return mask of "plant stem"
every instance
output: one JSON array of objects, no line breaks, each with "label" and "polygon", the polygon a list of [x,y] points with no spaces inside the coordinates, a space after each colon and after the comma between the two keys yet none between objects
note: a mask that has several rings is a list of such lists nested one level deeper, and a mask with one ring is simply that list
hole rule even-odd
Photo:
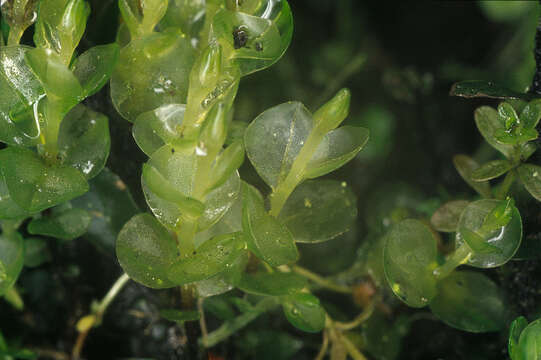
[{"label": "plant stem", "polygon": [[510,189],[514,182],[516,177],[516,173],[514,169],[511,169],[506,175],[504,179],[497,189],[495,189],[494,193],[494,197],[501,200],[505,199]]},{"label": "plant stem", "polygon": [[350,294],[352,293],[352,289],[348,287],[337,284],[314,273],[306,269],[296,265],[292,266],[292,270],[296,273],[307,278],[312,281],[325,288],[339,293]]},{"label": "plant stem", "polygon": [[341,334],[340,333],[339,338],[340,340],[343,344],[347,350],[350,356],[355,360],[367,360],[367,359],[345,335]]},{"label": "plant stem", "polygon": [[61,123],[63,118],[62,113],[59,102],[54,100],[50,100],[46,103],[45,116],[46,120],[46,124],[45,128],[43,132],[44,138],[44,154],[45,158],[48,163],[55,163],[59,160],[57,159],[58,153],[58,139],[60,128]]},{"label": "plant stem", "polygon": [[118,278],[105,296],[96,307],[93,312],[93,321],[92,326],[85,330],[80,332],[77,339],[72,351],[72,360],[78,360],[80,357],[86,339],[89,333],[92,328],[99,325],[108,307],[120,292],[129,280],[129,276],[125,273]]},{"label": "plant stem", "polygon": [[7,44],[9,46],[19,45],[21,37],[22,37],[24,31],[25,30],[17,27],[12,27],[9,32]]},{"label": "plant stem", "polygon": [[181,258],[189,257],[195,250],[195,246],[194,239],[197,226],[197,220],[186,218],[188,217],[183,217],[177,230],[177,243],[178,249],[180,253]]},{"label": "plant stem", "polygon": [[437,267],[433,270],[433,274],[437,280],[440,280],[447,276],[459,266],[467,262],[471,256],[472,252],[468,245],[465,242],[449,256],[446,259],[445,263]]},{"label": "plant stem", "polygon": [[323,339],[321,347],[319,352],[315,359],[316,360],[323,360],[327,352],[328,347],[329,343],[329,337],[327,331],[325,331],[327,330],[323,331]]},{"label": "plant stem", "polygon": [[271,209],[270,210],[270,215],[277,217],[285,204],[290,195],[298,184],[303,180],[306,167],[308,163],[311,159],[325,135],[316,126],[309,135],[304,145],[301,149],[298,155],[294,161],[289,172],[284,181],[279,184],[270,196]]},{"label": "plant stem", "polygon": [[351,330],[357,327],[371,317],[375,308],[375,301],[372,301],[353,321],[349,322],[340,322],[334,321],[334,327],[340,330],[347,331]]},{"label": "plant stem", "polygon": [[206,339],[208,335],[208,332],[204,310],[204,306],[203,305],[204,299],[203,297],[199,297],[197,301],[197,304],[198,310],[200,314],[200,325],[202,336],[203,342],[206,342]]}]

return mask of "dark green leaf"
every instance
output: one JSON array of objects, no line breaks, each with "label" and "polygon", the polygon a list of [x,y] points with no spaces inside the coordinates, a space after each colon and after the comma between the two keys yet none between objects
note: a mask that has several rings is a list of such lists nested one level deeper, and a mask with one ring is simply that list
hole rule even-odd
[{"label": "dark green leaf", "polygon": [[488,182],[477,182],[473,180],[471,176],[473,172],[479,168],[479,164],[469,157],[465,155],[457,155],[453,157],[453,162],[457,170],[463,179],[474,189],[482,196],[486,198],[490,198],[492,196],[490,186]]},{"label": "dark green leaf", "polygon": [[489,81],[475,80],[471,80],[469,81],[464,81],[456,83],[451,87],[450,94],[452,96],[458,96],[468,98],[484,97],[488,98],[505,99],[520,99],[529,100],[532,95],[516,92]]},{"label": "dark green leaf", "polygon": [[498,177],[502,175],[511,170],[513,166],[511,162],[507,160],[494,160],[482,165],[471,173],[471,179],[477,182],[481,182],[493,179]]},{"label": "dark green leaf", "polygon": [[32,237],[24,239],[25,250],[24,257],[24,266],[29,267],[37,267],[43,264],[52,260],[52,257],[47,244],[46,239]]},{"label": "dark green leaf", "polygon": [[523,164],[517,168],[518,175],[522,183],[526,189],[533,197],[539,201],[541,201],[541,167],[536,165],[530,164]]},{"label": "dark green leaf", "polygon": [[483,106],[475,110],[474,116],[476,124],[481,134],[490,145],[503,154],[508,159],[512,158],[515,151],[513,146],[500,143],[496,138],[496,134],[500,131],[505,131],[504,125],[500,119],[497,110],[487,106]]},{"label": "dark green leaf", "polygon": [[287,319],[292,325],[301,330],[307,332],[319,332],[325,327],[326,317],[326,313],[322,306],[321,306],[318,298],[308,293],[297,293],[297,294],[289,296],[283,300],[282,304],[284,313]]},{"label": "dark green leaf", "polygon": [[463,200],[455,200],[446,203],[439,208],[431,217],[431,223],[436,230],[444,232],[455,232],[457,229],[461,213],[466,207],[469,203],[469,201]]},{"label": "dark green leaf", "polygon": [[82,236],[87,230],[91,221],[91,216],[86,210],[75,208],[66,208],[68,209],[53,210],[51,215],[47,215],[34,219],[28,226],[28,233],[35,235],[41,235],[48,236],[63,240],[71,240]]},{"label": "dark green leaf", "polygon": [[329,240],[349,230],[357,216],[357,204],[355,196],[349,187],[344,183],[332,180],[312,180],[299,185],[288,199],[280,214],[279,218],[288,228],[296,242],[302,242],[315,243]]},{"label": "dark green leaf", "polygon": [[245,274],[241,277],[239,282],[234,285],[245,292],[258,295],[269,296],[282,296],[291,294],[299,291],[307,285],[307,282],[305,278],[292,273],[283,273],[279,272],[267,273],[262,273],[261,272],[254,274]]},{"label": "dark green leaf", "polygon": [[116,252],[119,263],[126,273],[134,280],[146,286],[153,288],[166,288],[178,285],[168,279],[168,273],[169,268],[178,258],[178,252],[176,243],[171,234],[152,216],[148,214],[139,214],[132,218],[123,228],[119,233],[116,245]]},{"label": "dark green leaf", "polygon": [[24,261],[24,244],[23,239],[20,234],[16,232],[0,234],[0,296],[4,295],[6,291],[14,285],[23,267]]},{"label": "dark green leaf", "polygon": [[511,360],[521,360],[520,354],[519,343],[520,336],[524,329],[528,326],[528,322],[526,318],[522,316],[520,316],[511,323],[509,333],[508,352],[510,356]]},{"label": "dark green leaf", "polygon": [[442,280],[438,285],[438,293],[430,303],[430,307],[433,313],[440,319],[447,324],[458,329],[474,333],[497,331],[501,329],[505,326],[505,308],[502,295],[496,284],[483,274],[470,271],[456,271]]}]

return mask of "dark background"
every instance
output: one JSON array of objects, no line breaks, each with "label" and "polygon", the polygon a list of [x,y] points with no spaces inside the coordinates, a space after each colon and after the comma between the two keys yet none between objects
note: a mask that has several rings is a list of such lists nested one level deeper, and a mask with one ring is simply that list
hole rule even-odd
[{"label": "dark background", "polygon": [[[476,1],[408,1],[394,2],[347,0],[290,0],[296,25],[293,40],[285,57],[273,67],[242,80],[236,104],[235,120],[249,122],[267,108],[291,100],[302,101],[313,111],[342,87],[351,88],[352,108],[348,122],[368,127],[372,131],[370,143],[358,158],[332,176],[352,184],[358,197],[359,223],[355,232],[335,242],[302,249],[302,263],[321,274],[336,274],[362,259],[363,245],[378,229],[382,218],[398,206],[406,207],[413,213],[427,216],[441,203],[449,199],[472,197],[473,193],[453,169],[452,156],[459,153],[474,155],[480,161],[493,159],[495,154],[484,145],[473,120],[473,110],[480,105],[497,105],[493,100],[452,98],[447,95],[453,82],[470,79],[495,80],[515,90],[524,91],[531,82],[534,70],[533,49],[538,10],[536,2],[512,2],[498,1],[482,4]],[[102,297],[121,272],[113,252],[99,250],[83,237],[68,244],[51,243],[53,261],[36,269],[25,270],[20,280],[26,307],[22,314],[0,301],[0,324],[7,337],[32,347],[54,349],[69,353],[76,336],[74,325],[78,318],[88,312],[91,301]],[[89,359],[143,358],[170,359],[208,358],[206,354],[179,343],[187,335],[178,327],[159,319],[156,309],[179,300],[171,291],[152,291],[132,282],[109,309],[102,326],[92,331],[86,343],[84,355]],[[507,333],[478,335],[455,330],[430,317],[428,310],[411,310],[389,297],[395,318],[385,319],[395,331],[383,330],[381,336],[395,336],[385,350],[377,351],[375,344],[367,354],[375,359],[506,359]],[[309,335],[293,330],[277,312],[263,317],[211,352],[226,359],[271,358],[312,359],[317,352],[321,335]],[[129,123],[115,113],[106,88],[86,103],[111,117],[112,151],[108,166],[124,180],[141,208],[145,207],[139,184],[141,164],[146,158],[132,140]],[[539,271],[537,261],[511,262],[501,270],[487,271],[505,290],[514,313],[535,317]],[[92,14],[81,49],[114,40],[118,16],[115,0],[92,0]],[[538,204],[525,203],[523,216],[528,236],[537,236]],[[324,305],[354,311],[340,298],[323,293]],[[416,317],[409,327],[397,332],[399,317]],[[251,168],[245,164],[242,175],[255,183],[259,181]],[[138,318],[134,309],[146,315]],[[219,323],[210,319],[211,328]]]}]

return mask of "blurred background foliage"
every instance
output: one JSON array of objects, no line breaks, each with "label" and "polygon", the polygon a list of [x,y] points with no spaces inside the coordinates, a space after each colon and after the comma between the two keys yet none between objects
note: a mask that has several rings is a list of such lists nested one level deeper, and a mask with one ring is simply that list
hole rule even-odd
[{"label": "blurred background foliage", "polygon": [[[386,288],[381,269],[381,236],[392,223],[407,217],[428,217],[444,201],[473,195],[452,166],[452,156],[458,153],[473,154],[478,161],[489,160],[493,153],[482,141],[473,121],[473,110],[480,105],[496,105],[495,100],[469,100],[447,96],[453,82],[469,79],[493,80],[520,92],[530,85],[534,70],[533,47],[539,8],[535,1],[414,1],[390,2],[347,0],[290,0],[296,25],[292,45],[282,60],[270,69],[243,79],[236,104],[235,120],[249,122],[266,109],[289,100],[300,100],[313,111],[342,87],[349,87],[353,95],[349,122],[372,130],[369,144],[354,161],[331,176],[352,185],[358,197],[359,215],[356,228],[335,241],[301,248],[301,264],[315,272],[357,285],[354,304],[342,295],[318,293],[330,314],[338,320],[350,318],[372,295],[384,298],[373,317],[350,337],[372,359],[505,359],[507,333],[471,334],[455,330],[436,320],[429,312],[410,309],[400,303]],[[152,291],[132,282],[112,305],[101,327],[92,332],[85,346],[86,359],[148,358],[161,359],[312,359],[317,353],[322,336],[297,332],[280,316],[266,314],[208,354],[197,351],[197,344],[185,342],[198,336],[197,326],[184,328],[160,318],[157,309],[178,304],[178,290]],[[93,299],[100,299],[121,272],[114,256],[112,238],[91,233],[69,243],[49,240],[34,267],[25,269],[18,286],[26,305],[22,313],[5,302],[0,302],[0,325],[11,344],[27,345],[43,355],[60,359],[69,352],[76,337],[75,321],[88,310]],[[131,138],[130,124],[114,113],[107,88],[86,103],[111,118],[112,151],[108,166],[120,179],[105,174],[94,186],[98,193],[113,183],[122,189],[125,183],[140,209],[146,209],[139,184],[141,163],[146,160]],[[505,291],[513,312],[534,319],[538,314],[540,264],[534,260],[513,262],[489,273]],[[117,0],[91,0],[92,14],[80,49],[114,41],[118,24]],[[205,301],[210,329],[237,313],[226,294]],[[527,238],[541,239],[539,204],[529,202],[520,204]],[[121,200],[104,204],[111,213],[133,214],[137,210],[126,193],[107,195]],[[265,186],[246,162],[241,170],[250,183]]]}]

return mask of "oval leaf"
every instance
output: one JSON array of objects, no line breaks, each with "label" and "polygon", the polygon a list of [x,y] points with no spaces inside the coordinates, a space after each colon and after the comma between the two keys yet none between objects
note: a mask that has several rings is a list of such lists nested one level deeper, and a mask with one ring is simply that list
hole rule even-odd
[{"label": "oval leaf", "polygon": [[291,273],[280,273],[282,272],[264,273],[260,273],[253,274],[245,274],[241,277],[239,282],[234,285],[238,288],[245,292],[257,295],[268,296],[280,296],[289,295],[297,292],[304,288],[308,283],[304,277]]},{"label": "oval leaf", "polygon": [[511,170],[513,166],[511,162],[507,160],[494,160],[482,165],[471,173],[471,178],[473,181],[480,182],[490,180],[498,177],[502,175]]},{"label": "oval leaf", "polygon": [[480,273],[469,271],[456,271],[442,280],[438,285],[438,293],[430,303],[430,307],[435,316],[450,326],[458,329],[475,333],[497,331],[501,329],[505,326],[505,308],[502,295],[497,285],[484,275]]},{"label": "oval leaf", "polygon": [[119,46],[113,43],[113,44],[104,45],[92,47],[77,58],[71,66],[71,69],[81,85],[83,90],[83,96],[88,97],[99,91],[108,81],[112,73],[119,56]]},{"label": "oval leaf", "polygon": [[24,261],[24,245],[23,240],[20,234],[16,232],[11,232],[13,233],[0,235],[0,296],[4,295],[8,289],[12,287],[16,281],[23,267]]},{"label": "oval leaf", "polygon": [[427,305],[436,294],[436,281],[433,275],[433,270],[437,265],[437,242],[429,228],[418,220],[404,220],[393,227],[387,236],[383,259],[385,275],[393,292],[403,301],[411,307],[422,307]]},{"label": "oval leaf", "polygon": [[125,272],[134,280],[148,287],[155,288],[168,288],[177,285],[168,279],[168,270],[171,265],[177,258],[178,251],[175,241],[171,235],[155,218],[148,214],[140,214],[135,216],[129,221],[125,225],[119,233],[116,245],[116,252],[119,263]]},{"label": "oval leaf", "polygon": [[539,201],[541,201],[541,167],[536,165],[528,164],[523,164],[517,168],[518,175],[522,183],[526,189],[533,197]]},{"label": "oval leaf", "polygon": [[248,247],[256,256],[265,261],[272,266],[277,266],[292,263],[296,261],[298,257],[298,251],[293,238],[288,229],[277,219],[267,214],[265,210],[263,200],[257,189],[243,182],[242,197],[243,195],[243,215],[242,219],[244,233]]},{"label": "oval leaf", "polygon": [[308,293],[298,293],[288,297],[283,301],[282,305],[284,313],[287,319],[292,325],[301,330],[307,332],[319,332],[325,327],[326,313],[322,306],[321,306],[318,298]]},{"label": "oval leaf", "polygon": [[355,196],[347,184],[332,180],[312,180],[299,185],[288,199],[278,218],[288,227],[296,242],[318,243],[332,239],[349,230],[357,218],[357,204]]},{"label": "oval leaf", "polygon": [[490,268],[502,265],[511,259],[518,249],[520,245],[522,237],[522,224],[520,215],[517,209],[511,203],[507,209],[508,215],[507,223],[503,225],[490,216],[497,207],[505,204],[506,200],[502,201],[485,199],[470,203],[462,213],[459,223],[455,239],[457,248],[461,246],[465,241],[469,245],[473,252],[468,261],[469,265],[481,268]]},{"label": "oval leaf", "polygon": [[461,176],[466,182],[469,185],[474,189],[482,196],[486,198],[490,198],[492,196],[490,186],[488,182],[477,182],[472,179],[471,174],[480,167],[479,166],[476,161],[469,157],[465,155],[460,154],[453,157],[453,162],[457,170]]},{"label": "oval leaf", "polygon": [[439,208],[431,217],[431,223],[434,228],[439,231],[444,232],[455,232],[457,229],[460,217],[461,214],[466,207],[469,203],[469,201],[463,200],[455,200],[446,203]]},{"label": "oval leaf", "polygon": [[513,360],[539,360],[541,357],[541,343],[539,340],[541,336],[541,319],[538,319],[529,324],[522,332],[519,339],[518,346],[518,351],[513,355],[517,356],[511,359]]},{"label": "oval leaf", "polygon": [[91,221],[91,217],[89,213],[83,209],[71,208],[54,211],[50,216],[44,216],[31,221],[28,226],[28,233],[35,235],[41,235],[48,236],[63,240],[71,240],[82,236],[87,230]]},{"label": "oval leaf", "polygon": [[500,143],[496,139],[496,132],[505,131],[504,123],[500,121],[498,113],[495,109],[487,106],[483,106],[475,110],[474,116],[477,127],[482,135],[489,144],[508,158],[512,158],[514,151],[513,146]]}]

